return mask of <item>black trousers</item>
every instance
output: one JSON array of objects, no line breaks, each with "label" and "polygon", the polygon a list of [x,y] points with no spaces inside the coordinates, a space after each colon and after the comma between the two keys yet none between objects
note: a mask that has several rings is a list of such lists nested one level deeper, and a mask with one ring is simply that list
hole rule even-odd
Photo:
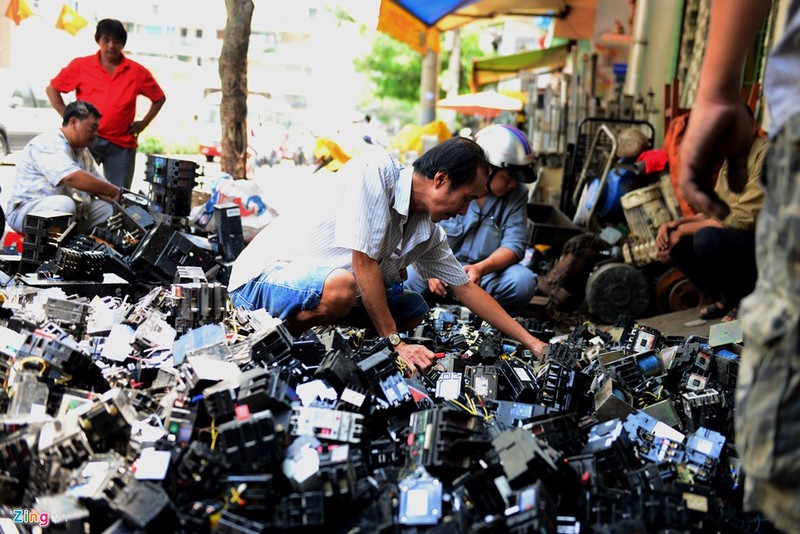
[{"label": "black trousers", "polygon": [[723,228],[707,227],[699,230],[692,236],[683,238],[672,248],[671,255],[674,265],[685,274],[705,297],[716,299],[730,306],[737,306],[741,299],[753,291],[757,277],[755,257],[755,238],[753,234]]}]

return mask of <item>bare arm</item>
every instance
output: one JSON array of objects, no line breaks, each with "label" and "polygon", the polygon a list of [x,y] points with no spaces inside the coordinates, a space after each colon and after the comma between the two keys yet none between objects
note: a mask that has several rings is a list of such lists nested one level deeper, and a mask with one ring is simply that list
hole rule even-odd
[{"label": "bare arm", "polygon": [[63,115],[66,105],[63,99],[62,93],[57,90],[50,85],[48,85],[45,90],[46,93],[53,108],[57,111],[59,115],[63,117]]},{"label": "bare arm", "polygon": [[714,227],[721,228],[722,226],[719,220],[701,215],[701,218],[694,218],[677,227],[675,231],[670,234],[670,248],[680,239],[693,235],[702,228],[709,227]]},{"label": "bare arm", "polygon": [[514,264],[520,261],[520,259],[515,252],[508,248],[504,247],[499,247],[483,260],[472,265],[465,265],[465,270],[472,281],[479,285],[482,276],[505,269]]},{"label": "bare arm", "polygon": [[[354,250],[352,254],[354,276],[360,290],[363,304],[379,336],[386,337],[392,333],[398,332],[397,326],[389,310],[383,280],[378,262],[362,252]],[[435,359],[435,355],[424,346],[401,343],[396,348],[400,358],[410,366],[423,371],[427,370]]]},{"label": "bare arm", "polygon": [[[503,247],[499,247],[489,256],[483,260],[474,264],[468,264],[464,265],[464,269],[470,280],[474,283],[480,285],[482,277],[485,275],[502,270],[520,261],[520,258],[510,249]],[[449,285],[442,280],[435,278],[428,279],[428,287],[431,293],[445,298]]]},{"label": "bare arm", "polygon": [[141,120],[133,122],[130,127],[130,134],[137,135],[149,125],[159,112],[163,106],[166,100],[166,96],[163,96],[162,98],[152,103],[147,113]]},{"label": "bare arm", "polygon": [[723,219],[729,210],[714,192],[711,180],[713,163],[721,157],[728,158],[730,170],[729,183],[732,190],[740,192],[746,181],[746,162],[751,140],[752,124],[739,95],[741,74],[745,57],[770,6],[770,0],[712,0],[709,33],[700,79],[698,94],[681,148],[680,171],[681,191],[688,202],[699,211]]},{"label": "bare arm", "polygon": [[688,224],[707,218],[707,216],[703,214],[695,214],[693,216],[666,222],[660,225],[657,231],[656,244],[659,249],[666,249],[669,243],[670,235],[676,231],[681,225]]},{"label": "bare arm", "polygon": [[540,358],[547,344],[532,335],[515,320],[484,290],[472,282],[467,282],[466,284],[455,286],[450,286],[459,301],[484,320],[502,332],[520,342],[538,358]]},{"label": "bare arm", "polygon": [[119,200],[120,196],[120,188],[108,182],[99,179],[87,172],[82,170],[78,170],[67,176],[62,179],[62,183],[75,189],[89,193],[107,199]]},{"label": "bare arm", "polygon": [[658,230],[656,238],[657,252],[657,258],[661,261],[667,263],[672,261],[671,254],[671,250],[682,238],[694,235],[699,229],[710,226],[722,227],[721,222],[704,214],[700,213],[692,216],[675,221],[670,221],[661,225]]},{"label": "bare arm", "polygon": [[430,292],[441,297],[446,297],[447,293],[448,284],[441,280],[436,278],[432,278],[428,280],[428,287]]}]

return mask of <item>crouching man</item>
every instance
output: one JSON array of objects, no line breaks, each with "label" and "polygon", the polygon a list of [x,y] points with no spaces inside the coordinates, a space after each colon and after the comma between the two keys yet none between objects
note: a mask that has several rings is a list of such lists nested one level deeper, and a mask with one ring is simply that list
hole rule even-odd
[{"label": "crouching man", "polygon": [[228,290],[235,305],[251,309],[263,308],[273,316],[286,321],[289,331],[295,336],[316,325],[341,324],[373,328],[379,335],[388,339],[404,362],[422,371],[430,367],[435,355],[422,345],[404,343],[397,333],[411,329],[422,322],[429,309],[421,294],[403,288],[410,264],[423,277],[444,280],[461,303],[502,332],[517,340],[539,357],[546,346],[515,321],[490,295],[470,279],[448,245],[447,236],[438,222],[466,212],[470,202],[487,194],[488,165],[483,149],[471,139],[456,137],[435,146],[408,167],[379,150],[349,161],[331,179],[309,194],[304,204],[280,215],[257,235],[234,263]]},{"label": "crouching man", "polygon": [[86,232],[106,221],[113,213],[112,199],[119,200],[122,190],[107,181],[99,172],[92,155],[87,148],[96,135],[101,115],[92,104],[81,101],[76,101],[69,104],[65,109],[61,128],[53,132],[42,133],[30,141],[25,147],[16,167],[16,173],[10,199],[7,205],[7,222],[16,232],[23,233],[25,218],[28,213],[50,210],[64,211],[71,214],[79,232]]}]

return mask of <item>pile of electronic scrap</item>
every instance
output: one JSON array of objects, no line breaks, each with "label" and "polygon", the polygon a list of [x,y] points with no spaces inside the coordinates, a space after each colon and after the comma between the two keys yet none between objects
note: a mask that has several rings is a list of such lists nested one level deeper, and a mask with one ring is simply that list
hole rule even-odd
[{"label": "pile of electronic scrap", "polygon": [[440,356],[436,365],[423,375],[404,367],[386,341],[363,330],[340,327],[315,328],[296,338],[268,314],[232,308],[223,285],[207,280],[202,267],[180,267],[170,285],[156,286],[135,302],[114,296],[78,297],[59,290],[6,285],[0,331],[0,519],[24,532],[41,525],[53,532],[424,532],[443,533],[764,531],[763,518],[741,512],[743,475],[733,444],[732,407],[740,345],[728,336],[717,339],[672,337],[622,317],[609,332],[586,324],[561,334],[544,322],[519,319],[528,330],[551,343],[541,361],[460,307],[434,308],[420,327],[404,334],[407,341],[424,344]]}]

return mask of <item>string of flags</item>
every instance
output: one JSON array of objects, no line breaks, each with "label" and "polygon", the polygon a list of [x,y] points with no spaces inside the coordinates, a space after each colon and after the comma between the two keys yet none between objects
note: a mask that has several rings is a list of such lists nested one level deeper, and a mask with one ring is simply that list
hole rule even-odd
[{"label": "string of flags", "polygon": [[56,21],[55,26],[58,29],[62,29],[74,36],[84,27],[88,24],[87,20],[82,17],[73,9],[69,5],[64,4],[60,13]]},{"label": "string of flags", "polygon": [[[63,30],[74,36],[82,29],[88,25],[88,21],[66,3],[64,3],[55,23],[55,28]],[[10,0],[10,1],[3,15],[12,20],[18,27],[21,22],[34,14],[26,0]]]},{"label": "string of flags", "polygon": [[21,21],[33,15],[33,12],[24,0],[11,0],[5,12],[5,17],[10,18],[18,27]]}]

